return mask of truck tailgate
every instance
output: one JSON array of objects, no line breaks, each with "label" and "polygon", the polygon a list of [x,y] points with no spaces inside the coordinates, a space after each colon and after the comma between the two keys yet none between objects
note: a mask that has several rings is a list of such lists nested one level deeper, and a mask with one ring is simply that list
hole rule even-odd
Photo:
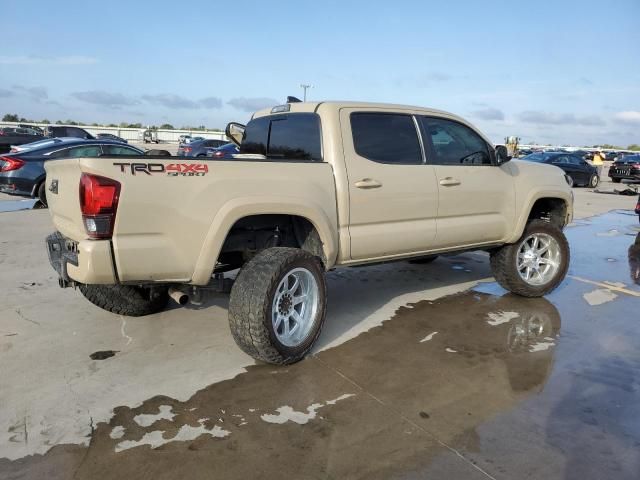
[{"label": "truck tailgate", "polygon": [[337,232],[337,219],[334,178],[331,165],[318,162],[226,161],[200,161],[185,158],[101,157],[46,162],[47,189],[57,181],[58,194],[48,192],[51,214],[57,229],[66,236],[75,240],[86,239],[79,202],[79,183],[82,172],[97,175],[120,181],[121,189],[112,241],[119,281],[166,281],[206,283],[221,247],[221,242],[235,221],[243,216],[273,213],[299,214],[312,210],[318,212]]}]

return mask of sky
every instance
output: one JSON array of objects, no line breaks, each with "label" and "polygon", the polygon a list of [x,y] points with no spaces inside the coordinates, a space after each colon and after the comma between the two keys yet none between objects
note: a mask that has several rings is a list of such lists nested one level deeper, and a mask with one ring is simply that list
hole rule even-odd
[{"label": "sky", "polygon": [[107,2],[2,0],[3,22],[0,55],[0,116],[12,112],[25,118],[90,122],[195,125],[221,129],[230,121],[247,122],[253,110],[285,102],[287,94],[302,97],[301,84],[311,84],[309,100],[354,100],[408,104],[447,110],[467,118],[497,143],[514,134],[526,142],[581,145],[640,143],[640,0],[515,2],[511,1],[315,1],[259,1],[225,2],[193,0],[185,3],[163,1],[143,2],[112,0]]}]

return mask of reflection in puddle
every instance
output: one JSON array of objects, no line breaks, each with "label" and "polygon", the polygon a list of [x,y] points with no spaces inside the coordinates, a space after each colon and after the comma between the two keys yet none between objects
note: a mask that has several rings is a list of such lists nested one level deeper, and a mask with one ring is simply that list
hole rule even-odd
[{"label": "reflection in puddle", "polygon": [[638,233],[635,239],[635,243],[630,246],[628,252],[629,263],[631,279],[638,285],[640,285],[640,233]]}]

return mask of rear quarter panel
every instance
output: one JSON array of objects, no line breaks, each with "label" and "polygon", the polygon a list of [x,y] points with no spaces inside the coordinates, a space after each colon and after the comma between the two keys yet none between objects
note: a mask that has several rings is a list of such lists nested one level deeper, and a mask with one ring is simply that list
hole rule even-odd
[{"label": "rear quarter panel", "polygon": [[[75,194],[66,195],[53,205],[54,222],[63,234],[72,233],[76,236],[78,227],[82,228],[77,189],[81,171],[114,179],[122,184],[113,237],[116,267],[121,281],[171,281],[204,284],[208,283],[218,255],[228,231],[238,219],[248,215],[276,213],[305,216],[315,225],[323,241],[327,258],[335,259],[337,247],[337,226],[335,192],[332,168],[326,163],[253,162],[233,160],[225,161],[211,161],[171,157],[167,159],[115,158],[80,158],[75,165],[71,161],[53,162],[61,164],[50,171],[60,172],[66,182],[74,184]],[[139,161],[165,166],[178,162],[206,164],[209,172],[201,176],[170,176],[166,171],[147,174],[138,171],[134,176],[129,168],[113,164]]]}]

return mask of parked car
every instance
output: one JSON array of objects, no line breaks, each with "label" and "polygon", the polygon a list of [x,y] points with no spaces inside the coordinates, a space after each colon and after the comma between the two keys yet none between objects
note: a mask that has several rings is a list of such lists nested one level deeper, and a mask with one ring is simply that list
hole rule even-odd
[{"label": "parked car", "polygon": [[[228,141],[215,139],[205,139],[201,137],[193,137],[188,144],[181,144],[178,149],[177,154],[178,156],[195,157],[206,157],[209,149],[216,148],[228,143]],[[197,138],[201,138],[200,140],[196,140]]]},{"label": "parked car", "polygon": [[532,154],[522,158],[522,160],[553,165],[557,166],[563,170],[569,178],[571,186],[582,186],[594,188],[599,184],[599,178],[597,168],[585,161],[581,156],[565,152],[543,152]]},{"label": "parked car", "polygon": [[21,127],[4,127],[0,129],[0,153],[7,152],[14,146],[16,146],[30,143],[45,138],[35,130]]},{"label": "parked car", "polygon": [[613,183],[620,183],[623,179],[636,181],[640,181],[640,154],[635,154],[629,155],[627,154],[620,157],[610,166],[608,175]]},{"label": "parked car", "polygon": [[73,138],[56,138],[46,140],[31,148],[24,149],[19,152],[14,152],[0,156],[0,192],[15,195],[39,199],[46,206],[45,175],[44,163],[50,160],[68,158],[91,157],[97,157],[105,155],[144,155],[143,151],[134,147],[110,140],[89,140]]},{"label": "parked car", "polygon": [[63,138],[70,137],[84,139],[94,139],[94,136],[85,130],[81,128],[74,126],[59,126],[49,126],[45,127],[45,136],[52,138]]},{"label": "parked car", "polygon": [[208,149],[207,153],[207,157],[210,157],[218,159],[227,158],[232,158],[236,154],[240,153],[239,147],[233,143],[228,143],[217,148]]},{"label": "parked car", "polygon": [[106,133],[98,133],[96,136],[97,139],[106,140],[112,140],[117,141],[123,143],[128,143],[128,141],[122,138],[112,134]]},{"label": "parked car", "polygon": [[33,130],[38,134],[44,136],[44,130],[40,127],[35,125],[27,124],[19,124],[18,127],[25,128]]}]

